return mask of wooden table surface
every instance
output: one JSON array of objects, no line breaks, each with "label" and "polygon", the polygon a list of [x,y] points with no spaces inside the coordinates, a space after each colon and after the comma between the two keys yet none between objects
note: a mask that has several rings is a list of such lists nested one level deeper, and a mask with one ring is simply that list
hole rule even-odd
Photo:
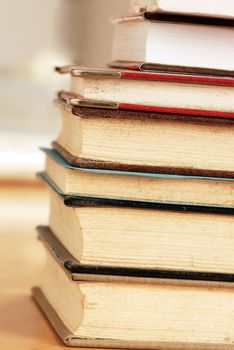
[{"label": "wooden table surface", "polygon": [[1,278],[0,299],[0,349],[7,350],[51,350],[64,349],[65,347],[57,336],[44,316],[32,299],[30,290],[33,285],[37,284],[43,269],[44,259],[44,251],[40,242],[37,241],[34,225],[46,223],[48,211],[47,195],[45,188],[40,187],[14,186],[4,186],[0,185],[1,204],[0,205],[0,256],[1,260],[0,269]]}]

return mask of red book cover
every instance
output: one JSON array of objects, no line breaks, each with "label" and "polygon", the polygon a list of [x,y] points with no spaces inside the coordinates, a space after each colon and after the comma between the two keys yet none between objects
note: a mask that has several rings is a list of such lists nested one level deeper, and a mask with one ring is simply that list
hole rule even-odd
[{"label": "red book cover", "polygon": [[[103,79],[123,79],[144,81],[167,82],[186,84],[194,84],[204,86],[208,85],[217,86],[234,87],[234,77],[203,74],[174,73],[170,72],[158,71],[145,72],[141,71],[112,69],[104,68],[100,69],[90,68],[85,68],[72,65],[74,66],[58,67],[55,70],[62,74],[69,73],[72,77]],[[200,116],[224,118],[234,118],[234,111],[219,111],[195,108],[186,108],[163,106],[157,105],[128,103],[121,101],[111,101],[88,99],[78,94],[67,92],[63,92],[61,98],[68,99],[69,104],[79,106],[98,108],[105,108],[129,110],[147,111],[165,113]]]}]

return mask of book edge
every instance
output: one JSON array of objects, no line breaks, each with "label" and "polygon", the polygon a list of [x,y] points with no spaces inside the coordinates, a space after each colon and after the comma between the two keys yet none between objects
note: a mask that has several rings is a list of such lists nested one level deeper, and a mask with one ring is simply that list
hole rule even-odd
[{"label": "book edge", "polygon": [[150,72],[154,73],[155,72],[159,72],[167,74],[183,74],[187,76],[191,75],[192,76],[207,76],[214,77],[234,78],[234,71],[230,70],[225,70],[208,68],[190,67],[186,67],[175,65],[168,65],[146,62],[113,60],[108,63],[108,66],[111,68],[125,70],[135,71]]},{"label": "book edge", "polygon": [[56,312],[45,296],[40,287],[33,287],[31,291],[32,292],[32,296],[33,298],[53,327],[57,334],[65,344],[69,345],[70,339],[73,335],[71,333],[61,320]]},{"label": "book edge", "polygon": [[147,200],[123,198],[112,197],[96,196],[81,195],[73,194],[67,193],[69,194],[64,193],[50,177],[45,171],[41,171],[43,172],[37,173],[38,178],[39,178],[50,188],[59,195],[63,202],[65,206],[70,207],[117,207],[133,209],[154,210],[161,210],[179,212],[184,212],[203,213],[219,215],[234,215],[234,207],[232,206],[211,205],[203,204],[198,204],[179,202],[167,202],[152,200]]},{"label": "book edge", "polygon": [[[204,68],[203,74],[194,71],[198,68],[191,67],[187,68],[176,66],[168,65],[140,62],[130,62],[130,65],[124,65],[125,61],[120,61],[117,60],[109,63],[116,66],[112,68],[108,67],[97,68],[74,66],[57,67],[56,71],[62,74],[69,73],[71,76],[81,78],[90,78],[121,79],[153,80],[158,81],[172,81],[180,83],[200,83],[215,85],[221,85],[234,86],[234,71],[218,70]],[[151,65],[159,68],[152,70],[143,69],[147,65]],[[214,74],[216,72],[223,72],[220,75]],[[118,62],[121,66],[117,66]],[[132,66],[132,69],[128,68]],[[205,73],[206,70],[209,73]],[[209,74],[213,72],[213,74]]]},{"label": "book edge", "polygon": [[125,176],[135,176],[155,178],[178,179],[196,179],[200,180],[227,181],[234,181],[234,178],[218,177],[197,176],[181,175],[175,174],[175,175],[160,173],[149,173],[139,172],[115,170],[111,170],[107,169],[105,170],[90,168],[81,168],[73,166],[54,149],[50,148],[41,147],[40,150],[47,156],[55,162],[60,166],[66,169],[69,169],[75,171],[79,171],[98,174],[116,175]]},{"label": "book edge", "polygon": [[61,319],[44,294],[40,287],[32,287],[32,296],[37,305],[46,317],[57,334],[65,345],[73,347],[99,348],[124,349],[136,349],[138,350],[143,349],[152,350],[156,349],[161,350],[173,349],[178,350],[182,349],[187,350],[189,349],[194,350],[206,349],[209,350],[229,350],[233,349],[233,344],[219,344],[193,343],[189,342],[185,343],[160,341],[133,341],[108,339],[92,338],[84,338],[78,337],[71,333],[68,329],[64,324]]},{"label": "book edge", "polygon": [[[72,114],[81,118],[104,118],[140,120],[150,119],[154,120],[165,120],[190,122],[202,124],[223,124],[234,125],[234,117],[226,117],[227,112],[218,112],[221,116],[212,115],[215,111],[208,113],[208,115],[204,115],[200,109],[199,111],[199,115],[188,113],[192,110],[186,109],[187,113],[179,114],[175,112],[178,109],[155,106],[129,104],[127,109],[123,109],[123,103],[92,100],[79,96],[79,98],[73,93],[65,91],[59,91],[57,100],[54,100],[56,107],[66,110],[72,113]],[[160,110],[164,108],[164,112]],[[131,107],[135,107],[132,110]]]},{"label": "book edge", "polygon": [[223,17],[212,15],[214,16],[204,15],[197,15],[184,12],[184,13],[175,12],[167,11],[143,11],[134,13],[126,14],[125,15],[112,17],[112,23],[114,24],[123,22],[136,21],[147,21],[166,22],[190,24],[209,26],[228,27],[234,27],[234,17]]},{"label": "book edge", "polygon": [[71,282],[79,282],[83,281],[92,282],[119,283],[134,283],[157,284],[178,285],[207,286],[233,288],[234,275],[230,274],[210,272],[201,272],[189,270],[179,270],[155,268],[139,268],[123,267],[94,265],[88,265],[80,264],[69,252],[58,239],[48,226],[37,226],[38,237],[59,266],[64,272]]},{"label": "book edge", "polygon": [[52,147],[66,159],[68,163],[75,167],[101,169],[105,170],[107,169],[111,170],[128,171],[148,173],[160,173],[176,175],[196,176],[228,178],[234,178],[234,172],[220,171],[213,171],[201,169],[197,169],[191,168],[192,169],[179,168],[150,166],[142,165],[138,165],[123,163],[82,158],[79,158],[73,155],[69,152],[62,146],[56,141],[52,141]]}]

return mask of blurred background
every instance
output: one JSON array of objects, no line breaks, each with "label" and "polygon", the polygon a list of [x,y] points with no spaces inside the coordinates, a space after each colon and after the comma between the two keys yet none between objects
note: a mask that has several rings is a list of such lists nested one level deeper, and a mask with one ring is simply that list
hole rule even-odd
[{"label": "blurred background", "polygon": [[0,209],[1,231],[16,231],[16,224],[21,225],[21,230],[26,232],[32,229],[34,223],[44,223],[48,214],[47,197],[43,186],[36,180],[35,173],[43,168],[43,154],[38,150],[39,146],[49,146],[50,142],[56,137],[60,124],[59,115],[52,102],[55,96],[55,92],[68,86],[67,77],[59,75],[53,72],[53,66],[74,63],[90,66],[102,66],[110,60],[113,29],[110,20],[111,16],[126,13],[129,9],[129,0],[19,0],[0,0],[1,9],[0,16],[0,41],[1,45],[0,66],[0,182],[1,200]]},{"label": "blurred background", "polygon": [[19,350],[45,348],[60,348],[61,344],[32,300],[30,291],[32,286],[37,284],[44,266],[45,252],[36,237],[35,226],[39,224],[47,224],[49,211],[47,188],[35,176],[35,172],[44,169],[44,156],[39,150],[39,146],[48,146],[58,133],[60,125],[59,113],[52,104],[56,91],[68,86],[68,77],[57,74],[53,71],[54,66],[75,63],[91,66],[103,66],[110,58],[113,30],[110,20],[110,16],[125,13],[128,9],[129,0],[0,0],[0,43],[1,47],[0,62],[0,228],[1,286],[5,287],[0,289],[0,307],[2,316],[0,320],[0,333],[1,349],[8,350],[15,348]]}]

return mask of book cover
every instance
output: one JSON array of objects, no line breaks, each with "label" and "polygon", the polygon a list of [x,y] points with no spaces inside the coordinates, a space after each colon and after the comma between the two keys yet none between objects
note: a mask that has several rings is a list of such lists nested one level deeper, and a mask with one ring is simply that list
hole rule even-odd
[{"label": "book cover", "polygon": [[[107,69],[103,68],[97,69],[72,66],[67,66],[63,67],[56,67],[56,71],[62,74],[69,74],[73,77],[103,79],[121,79],[145,81],[165,82],[169,83],[188,84],[205,86],[209,85],[213,86],[234,87],[234,78],[230,76],[220,76],[205,74],[191,74],[179,72],[171,72],[155,71],[147,72],[130,70],[123,69]],[[129,103],[118,101],[111,101],[88,99],[78,94],[67,92],[60,92],[59,96],[63,99],[67,99],[70,105],[86,107],[112,109],[142,111],[147,111],[165,114],[173,114],[201,116],[208,117],[234,119],[234,111],[226,111],[192,108],[170,107],[157,105]]]},{"label": "book cover", "polygon": [[94,196],[96,197],[78,195],[66,194],[62,192],[59,188],[47,174],[46,172],[41,172],[36,175],[40,178],[54,191],[60,196],[66,206],[73,207],[116,207],[135,208],[155,210],[169,210],[187,212],[200,212],[221,214],[228,215],[234,215],[234,208],[231,206],[217,206],[211,205],[195,204],[168,202],[163,202],[151,200],[144,201],[142,200],[137,200],[118,198],[113,198]]},{"label": "book cover", "polygon": [[119,170],[104,169],[86,168],[78,167],[71,164],[58,152],[54,149],[51,149],[42,147],[41,150],[58,164],[63,167],[68,169],[81,171],[91,173],[101,174],[120,175],[134,176],[156,178],[179,179],[198,179],[222,181],[234,181],[234,178],[222,177],[202,176],[198,176],[175,174],[170,174],[162,172],[159,173],[155,172],[139,172]]},{"label": "book cover", "polygon": [[54,140],[52,143],[53,148],[65,158],[68,163],[75,167],[85,169],[90,168],[102,170],[123,171],[141,173],[161,173],[171,175],[197,176],[204,177],[228,178],[231,179],[234,177],[234,173],[229,171],[212,170],[196,169],[192,168],[188,169],[183,167],[166,167],[142,165],[138,165],[130,164],[124,162],[118,163],[120,162],[104,161],[96,160],[78,157],[74,156],[63,147]]},{"label": "book cover", "polygon": [[143,11],[143,12],[132,14],[127,14],[123,16],[113,17],[111,22],[115,23],[135,20],[148,21],[174,22],[185,23],[198,24],[208,26],[234,27],[234,20],[232,17],[228,18],[224,18],[215,16],[195,16],[190,14],[182,13],[165,13],[167,12],[162,13],[155,11]]},{"label": "book cover", "polygon": [[[190,273],[185,273],[181,271],[130,269],[118,269],[109,267],[107,272],[103,266],[93,266],[89,267],[79,264],[57,239],[53,234],[48,227],[39,226],[38,229],[39,237],[46,249],[66,275],[71,282],[76,283],[88,282],[93,283],[112,283],[112,285],[135,283],[137,289],[137,284],[144,284],[147,289],[147,284],[156,288],[161,285],[170,288],[182,288],[182,290],[193,288],[198,292],[200,287],[204,294],[204,288],[210,289],[217,292],[218,288],[225,290],[228,294],[228,289],[232,289],[234,280],[233,275],[224,274]],[[172,343],[171,340],[162,342],[158,341],[151,342],[149,341],[142,341],[126,340],[92,337],[80,337],[70,332],[42,291],[39,287],[32,288],[32,294],[38,305],[47,317],[57,333],[65,344],[69,346],[90,347],[96,347],[144,349],[167,349],[171,347],[180,349],[183,348],[198,349],[198,344],[187,340]],[[224,339],[222,343],[217,344],[213,342],[204,343],[199,342],[199,347],[211,349],[233,348],[229,341]]]},{"label": "book cover", "polygon": [[221,273],[193,271],[183,270],[163,269],[136,268],[108,266],[88,265],[80,264],[68,251],[55,236],[48,226],[38,226],[37,229],[39,238],[50,253],[54,257],[71,281],[119,282],[142,283],[157,283],[161,280],[170,280],[170,284],[174,284],[172,282],[180,280],[184,283],[191,283],[188,281],[196,281],[202,284],[209,282],[213,285],[215,284],[220,285],[229,282],[231,287],[234,280],[234,274]]},{"label": "book cover", "polygon": [[[174,13],[165,11],[145,11],[138,13],[132,14],[128,14],[124,16],[119,17],[115,17],[111,20],[114,24],[123,22],[140,21],[152,21],[172,23],[181,23],[195,25],[219,27],[228,27],[233,28],[234,24],[233,16],[222,18],[222,16],[203,16],[186,13]],[[162,71],[176,73],[196,74],[219,76],[227,76],[234,77],[234,71],[232,70],[215,69],[202,67],[198,67],[182,66],[170,64],[159,64],[148,62],[134,62],[128,61],[114,60],[107,65],[112,68],[135,70],[146,71]]]}]

